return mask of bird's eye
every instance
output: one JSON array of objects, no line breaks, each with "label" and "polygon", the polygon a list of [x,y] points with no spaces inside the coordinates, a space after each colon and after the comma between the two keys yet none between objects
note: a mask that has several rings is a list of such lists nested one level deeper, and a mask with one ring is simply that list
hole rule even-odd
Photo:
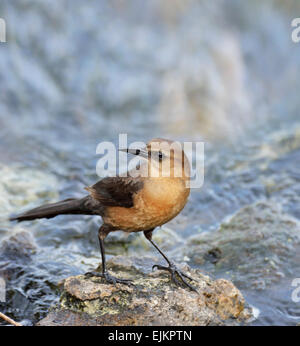
[{"label": "bird's eye", "polygon": [[160,161],[163,159],[163,153],[160,151],[159,150],[158,156]]},{"label": "bird's eye", "polygon": [[137,149],[136,151],[136,155],[139,155],[140,153],[140,149]]}]

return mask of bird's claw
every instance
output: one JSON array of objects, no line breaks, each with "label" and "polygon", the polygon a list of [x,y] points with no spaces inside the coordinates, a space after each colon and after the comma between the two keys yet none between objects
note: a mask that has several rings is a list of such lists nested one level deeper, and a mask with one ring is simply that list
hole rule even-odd
[{"label": "bird's claw", "polygon": [[[174,264],[170,264],[168,267],[155,264],[155,265],[152,266],[152,270],[156,269],[161,270],[165,270],[170,272],[171,274],[171,278],[174,283],[179,286],[183,286],[181,284],[182,281],[182,283],[193,291],[197,292],[198,293],[197,289],[188,283],[185,279],[186,278],[192,281],[198,282],[194,279],[189,276],[178,269],[177,268]],[[176,278],[176,273],[181,280],[181,282]]]},{"label": "bird's claw", "polygon": [[132,280],[127,279],[123,279],[115,277],[111,275],[107,272],[102,273],[96,272],[88,272],[84,274],[87,277],[93,277],[91,276],[99,277],[103,278],[107,282],[114,285],[117,283],[127,284],[128,285],[132,285]]}]

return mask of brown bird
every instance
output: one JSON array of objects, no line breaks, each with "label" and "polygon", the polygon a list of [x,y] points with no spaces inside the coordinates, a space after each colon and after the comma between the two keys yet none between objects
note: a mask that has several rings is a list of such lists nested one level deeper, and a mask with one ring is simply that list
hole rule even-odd
[{"label": "brown bird", "polygon": [[136,170],[127,172],[127,176],[105,177],[94,185],[86,188],[90,195],[80,199],[69,199],[56,203],[44,205],[12,218],[9,220],[18,222],[42,218],[52,218],[59,215],[70,214],[98,215],[102,217],[103,223],[99,230],[98,235],[102,260],[102,273],[94,272],[86,273],[86,275],[100,276],[110,283],[116,284],[116,282],[130,284],[130,280],[120,279],[109,274],[106,269],[104,245],[104,240],[110,232],[120,230],[127,232],[139,232],[143,231],[145,236],[164,258],[168,262],[168,267],[158,265],[154,265],[153,268],[170,271],[172,280],[178,285],[182,283],[191,289],[195,290],[193,286],[188,283],[185,279],[194,280],[178,269],[159,248],[152,239],[153,230],[171,220],[182,210],[186,203],[190,192],[188,185],[190,172],[189,162],[179,143],[157,138],[150,141],[144,149],[119,149],[141,157],[140,163]]}]

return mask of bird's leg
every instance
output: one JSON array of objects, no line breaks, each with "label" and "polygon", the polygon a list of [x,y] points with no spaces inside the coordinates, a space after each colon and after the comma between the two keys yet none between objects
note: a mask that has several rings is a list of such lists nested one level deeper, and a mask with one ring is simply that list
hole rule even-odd
[{"label": "bird's leg", "polygon": [[168,259],[168,258],[160,249],[152,239],[152,235],[153,229],[152,230],[144,231],[145,236],[164,258],[167,262],[169,266],[168,267],[159,265],[153,265],[152,269],[166,270],[170,272],[171,274],[171,278],[174,283],[178,285],[180,285],[180,281],[176,278],[176,274],[177,274],[183,284],[190,288],[192,290],[197,292],[197,290],[184,279],[186,278],[192,281],[197,281],[178,269],[173,262]]},{"label": "bird's leg", "polygon": [[104,278],[108,283],[110,283],[114,284],[119,283],[130,284],[132,280],[125,279],[121,279],[110,275],[106,269],[105,249],[104,248],[104,240],[111,230],[108,226],[104,225],[102,225],[99,230],[98,235],[99,242],[102,261],[102,273],[96,272],[89,272],[84,275],[89,276],[95,276]]}]

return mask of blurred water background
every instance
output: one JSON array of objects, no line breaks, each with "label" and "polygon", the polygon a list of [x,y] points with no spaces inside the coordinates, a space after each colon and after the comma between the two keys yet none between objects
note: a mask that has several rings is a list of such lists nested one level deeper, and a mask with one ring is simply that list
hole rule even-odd
[{"label": "blurred water background", "polygon": [[[58,299],[57,282],[67,276],[85,272],[97,266],[100,261],[97,238],[98,217],[68,216],[13,225],[6,220],[9,214],[61,199],[84,196],[84,187],[97,181],[95,151],[98,143],[105,140],[117,142],[119,133],[127,133],[130,141],[162,137],[183,140],[205,141],[205,183],[202,188],[193,190],[187,206],[180,215],[155,233],[155,238],[170,256],[208,272],[213,276],[230,278],[240,288],[248,302],[255,307],[258,317],[252,324],[271,324],[294,325],[300,322],[300,304],[292,301],[292,280],[300,276],[300,132],[299,107],[300,74],[299,69],[300,45],[291,41],[291,20],[300,16],[300,1],[259,0],[148,0],[113,0],[107,1],[59,0],[0,0],[0,15],[7,23],[7,43],[0,44],[0,157],[0,274],[7,280],[7,303],[0,303],[0,310],[19,321],[26,320],[35,324]],[[107,251],[109,255],[124,254],[157,255],[140,235],[125,236],[118,232],[107,239]]]}]

